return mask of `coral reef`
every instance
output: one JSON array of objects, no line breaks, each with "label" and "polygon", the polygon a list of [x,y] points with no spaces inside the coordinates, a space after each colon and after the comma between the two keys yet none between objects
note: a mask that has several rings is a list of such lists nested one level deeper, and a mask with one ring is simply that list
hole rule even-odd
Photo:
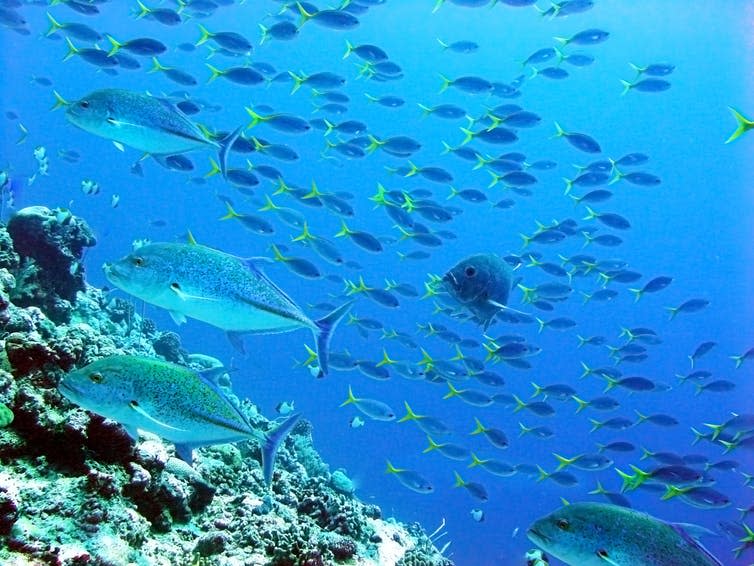
[{"label": "coral reef", "polygon": [[[153,323],[138,316],[129,302],[112,298],[85,283],[81,253],[95,241],[85,222],[66,211],[34,207],[20,211],[0,232],[0,502],[0,564],[190,565],[235,565],[312,566],[338,564],[447,566],[452,563],[440,554],[418,525],[406,526],[381,516],[380,508],[358,501],[345,471],[330,472],[315,450],[310,422],[300,421],[279,451],[272,486],[265,487],[259,462],[259,447],[253,442],[213,446],[196,451],[193,467],[174,457],[172,445],[150,436],[135,445],[119,425],[74,406],[57,392],[57,382],[63,373],[107,355],[126,354],[157,356],[201,369],[219,363],[207,356],[185,352],[176,333],[158,331]],[[264,430],[272,425],[245,399],[239,405],[254,425]],[[227,375],[218,384],[229,386]]]}]

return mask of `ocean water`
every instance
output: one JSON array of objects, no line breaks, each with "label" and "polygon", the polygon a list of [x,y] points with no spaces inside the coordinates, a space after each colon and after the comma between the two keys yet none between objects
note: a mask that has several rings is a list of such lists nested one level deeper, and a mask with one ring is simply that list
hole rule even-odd
[{"label": "ocean water", "polygon": [[[107,287],[101,264],[129,253],[133,240],[184,241],[189,229],[198,242],[244,257],[271,255],[270,244],[285,244],[289,255],[308,258],[324,273],[384,288],[385,279],[411,284],[422,293],[429,274],[441,275],[468,255],[541,253],[543,262],[586,252],[599,260],[618,259],[642,276],[636,284],[609,283],[618,295],[610,301],[583,303],[581,294],[601,289],[597,276],[573,277],[571,295],[547,313],[524,301],[514,288],[508,306],[546,320],[564,316],[577,322],[574,329],[538,331],[538,324],[493,323],[487,335],[519,334],[542,350],[525,371],[491,360],[486,366],[506,379],[504,387],[490,388],[465,375],[455,386],[529,398],[537,385],[568,384],[585,400],[602,394],[606,380],[592,375],[581,380],[582,364],[614,367],[626,376],[642,376],[669,389],[634,393],[618,387],[608,393],[621,403],[615,411],[576,410],[576,402],[548,399],[556,414],[546,417],[500,405],[478,408],[446,395],[446,384],[405,379],[393,370],[388,380],[373,380],[359,371],[334,371],[321,380],[299,365],[313,339],[306,331],[246,338],[247,356],[239,356],[219,330],[194,320],[178,328],[163,309],[137,304],[160,328],[179,332],[186,350],[213,355],[239,369],[232,375],[236,393],[250,398],[271,418],[280,401],[291,401],[313,425],[316,445],[333,469],[342,468],[358,483],[357,496],[403,521],[418,521],[430,532],[445,521],[438,543],[458,565],[516,565],[534,545],[524,535],[530,523],[568,501],[605,500],[589,493],[599,483],[616,492],[622,483],[615,469],[659,467],[640,450],[702,455],[710,462],[736,459],[736,471],[711,470],[712,487],[730,500],[723,508],[697,508],[677,498],[661,501],[662,491],[638,489],[625,494],[633,507],[668,521],[696,523],[722,534],[704,542],[723,564],[751,564],[753,551],[734,557],[737,536],[724,533],[753,499],[744,474],[754,472],[750,447],[724,454],[723,445],[703,441],[693,446],[694,432],[752,409],[751,360],[736,368],[732,358],[754,345],[750,240],[752,236],[751,177],[752,133],[724,145],[736,125],[726,106],[754,115],[751,79],[753,9],[748,3],[704,0],[693,3],[595,0],[593,9],[561,18],[542,17],[533,7],[460,7],[448,1],[435,12],[431,1],[352,2],[365,7],[354,30],[334,30],[307,21],[293,40],[260,42],[259,26],[274,24],[283,4],[262,0],[220,6],[208,18],[193,17],[172,28],[134,15],[135,3],[115,1],[98,3],[99,15],[82,15],[66,6],[25,5],[20,10],[30,34],[0,28],[2,88],[2,123],[2,165],[14,179],[14,206],[66,207],[91,223],[99,242],[85,257],[88,283]],[[76,129],[54,105],[53,89],[68,101],[109,86],[179,99],[179,90],[211,107],[192,117],[209,128],[227,131],[250,121],[244,106],[262,106],[308,119],[361,120],[375,137],[410,136],[422,145],[409,159],[418,166],[437,166],[452,174],[454,188],[480,188],[492,203],[507,197],[516,203],[508,210],[452,198],[448,184],[388,171],[409,163],[379,150],[355,160],[326,150],[324,131],[293,135],[259,124],[244,133],[293,147],[300,159],[286,163],[261,154],[229,154],[230,167],[266,164],[276,167],[288,185],[349,192],[355,213],[347,225],[385,239],[382,253],[369,254],[345,238],[332,238],[342,225],[338,215],[279,194],[274,201],[303,212],[313,233],[333,239],[345,258],[359,267],[333,266],[291,239],[299,233],[259,209],[276,184],[261,176],[252,197],[217,176],[198,182],[209,169],[210,151],[188,153],[194,172],[169,171],[150,158],[142,161],[143,178],[129,172],[140,153]],[[483,457],[555,470],[554,453],[573,457],[619,439],[637,446],[631,453],[605,452],[615,463],[598,472],[569,469],[579,482],[568,487],[521,472],[505,479],[434,452],[423,454],[428,439],[413,423],[367,421],[363,428],[350,428],[354,406],[341,407],[350,384],[356,396],[384,401],[401,417],[405,400],[416,412],[442,419],[454,432],[446,439]],[[516,104],[542,117],[536,127],[516,129],[520,141],[502,146],[475,140],[468,144],[486,155],[522,152],[528,161],[553,160],[554,170],[528,170],[538,178],[528,197],[490,182],[486,169],[443,152],[443,143],[461,145],[468,121],[423,117],[418,105],[455,104],[476,118],[498,104]],[[169,48],[159,61],[191,73],[199,83],[191,88],[175,84],[162,73],[149,73],[150,58],[137,56],[142,68],[109,74],[75,56],[66,62],[65,29],[47,38],[47,9],[59,22],[81,22],[122,41],[138,37],[157,38]],[[576,166],[633,152],[646,153],[650,161],[632,169],[657,175],[662,183],[648,188],[621,181],[606,187],[614,195],[593,209],[620,214],[631,222],[629,230],[614,230],[592,219],[564,193],[563,177],[574,178]],[[435,313],[433,300],[399,297],[399,308],[387,308],[358,293],[353,313],[409,335],[437,361],[457,355],[453,345],[418,328],[431,322],[482,344],[484,331],[478,324]],[[429,190],[439,205],[460,211],[446,224],[420,220],[432,230],[452,231],[439,247],[425,248],[401,237],[392,220],[370,200],[380,183],[390,190]],[[221,77],[210,83],[207,62],[221,69],[266,61],[278,72],[334,72],[346,78],[347,114],[336,117],[316,108],[325,102],[306,85],[291,94],[291,81],[243,87]],[[585,68],[560,64],[570,75],[562,81],[536,75],[520,62],[538,49],[560,45],[554,40],[594,27],[609,32],[608,40],[595,45],[567,45],[562,52],[590,54],[595,61]],[[365,338],[345,321],[334,334],[332,350],[377,363],[385,350],[392,359],[417,364],[423,353],[371,330]],[[343,283],[300,278],[278,262],[264,270],[314,318],[325,314],[313,305],[346,301]],[[521,235],[566,218],[624,239],[619,247],[586,246],[580,232],[557,243],[522,246]],[[661,339],[639,363],[616,363],[605,346],[579,346],[578,336],[604,336],[608,345],[621,347],[621,328],[650,327]],[[402,70],[400,78],[383,82],[360,74],[358,56],[343,57],[346,42],[379,45]],[[236,31],[255,43],[251,57],[210,56],[212,41],[186,53],[177,46],[198,41],[200,23],[212,31]],[[507,84],[524,75],[516,98],[441,89],[440,73],[450,78],[471,75]],[[676,67],[664,92],[622,92],[621,81],[636,78],[630,64],[670,63]],[[675,377],[691,371],[688,356],[705,340],[718,344],[694,365],[736,385],[728,392],[701,391]],[[676,427],[643,423],[624,430],[592,429],[589,419],[637,418],[635,411],[674,416]],[[385,471],[386,461],[423,474],[435,487],[430,495],[411,492]],[[222,221],[226,198],[240,212],[260,215],[274,224],[274,235],[254,234],[235,220]],[[601,154],[585,154],[555,135],[555,123],[599,140]],[[510,447],[500,451],[472,432],[475,417],[506,432]],[[526,287],[570,279],[551,276],[526,262],[514,273]],[[668,288],[635,301],[629,290],[661,275],[673,278]],[[484,485],[490,498],[483,503],[454,485],[454,473]],[[697,298],[710,301],[703,310],[670,318],[666,308]],[[479,48],[471,54],[443,50],[438,41],[474,40]],[[519,437],[519,423],[552,429],[552,438]],[[406,103],[394,109],[369,101],[365,94],[400,96]],[[39,167],[32,150],[45,146],[50,170],[28,183]],[[429,260],[401,260],[399,254],[421,249],[431,252]],[[81,180],[98,182],[99,195],[83,194]],[[463,346],[463,355],[484,360],[484,348]],[[81,160],[71,164],[58,155],[64,150],[79,152]],[[472,508],[484,510],[484,521],[473,520]],[[74,38],[76,47],[92,46]]]}]

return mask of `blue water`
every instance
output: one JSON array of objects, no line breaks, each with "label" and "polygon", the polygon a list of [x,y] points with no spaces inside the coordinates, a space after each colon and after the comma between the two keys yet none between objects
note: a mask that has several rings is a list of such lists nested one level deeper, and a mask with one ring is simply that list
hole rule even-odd
[{"label": "blue water", "polygon": [[[741,463],[736,472],[716,471],[714,487],[732,501],[723,509],[696,509],[679,500],[660,501],[660,493],[640,490],[627,494],[632,506],[666,520],[697,523],[717,531],[719,521],[738,521],[736,508],[752,504],[752,492],[741,473],[754,473],[750,452],[735,451],[724,457],[722,447],[704,442],[692,447],[692,426],[723,422],[733,412],[751,411],[751,361],[736,370],[730,357],[752,347],[750,163],[754,133],[725,146],[723,143],[736,125],[725,106],[754,114],[751,79],[753,10],[742,2],[597,1],[587,13],[564,18],[542,19],[532,7],[467,9],[446,3],[435,14],[431,2],[389,0],[361,15],[359,28],[349,31],[330,30],[308,22],[293,42],[271,41],[259,47],[258,22],[274,22],[280,4],[269,0],[224,7],[203,22],[211,30],[237,30],[255,41],[253,60],[271,63],[278,71],[337,72],[347,78],[348,114],[330,120],[359,119],[377,136],[410,135],[423,144],[411,160],[418,165],[445,167],[455,178],[454,186],[484,188],[490,180],[485,170],[442,152],[441,140],[458,145],[464,138],[458,127],[465,122],[422,117],[416,104],[454,103],[478,117],[486,107],[511,101],[542,116],[539,126],[519,131],[520,141],[510,146],[470,144],[486,153],[524,152],[528,160],[551,159],[559,164],[551,171],[532,171],[539,178],[530,197],[489,189],[490,201],[511,197],[517,202],[509,211],[455,199],[446,203],[464,209],[450,224],[430,225],[458,236],[432,251],[429,261],[400,261],[396,253],[421,249],[409,240],[385,246],[385,251],[374,256],[339,238],[337,244],[346,258],[363,266],[359,271],[329,265],[291,239],[297,233],[274,218],[275,235],[253,235],[235,221],[219,222],[226,209],[219,197],[230,197],[239,211],[255,213],[260,198],[274,186],[262,177],[254,199],[242,194],[215,175],[203,185],[189,182],[209,170],[208,151],[188,154],[197,170],[190,175],[166,170],[151,159],[143,162],[143,179],[128,172],[139,155],[135,149],[116,150],[111,143],[67,124],[62,111],[50,112],[55,88],[66,99],[75,100],[100,87],[117,87],[158,94],[186,90],[222,109],[194,118],[212,128],[228,130],[249,121],[244,106],[259,104],[312,119],[323,115],[313,111],[320,100],[306,86],[290,95],[290,82],[243,88],[222,78],[207,85],[206,45],[190,54],[174,49],[199,38],[197,19],[173,28],[149,20],[134,20],[129,2],[111,2],[100,5],[101,15],[83,16],[62,5],[49,9],[59,21],[86,23],[119,39],[155,37],[171,48],[159,58],[164,64],[180,67],[199,78],[199,86],[184,89],[161,74],[148,74],[149,60],[137,71],[102,72],[76,57],[61,62],[67,50],[61,38],[43,38],[47,25],[44,7],[28,6],[22,10],[31,34],[1,30],[3,88],[0,109],[16,112],[19,120],[2,119],[2,165],[10,167],[18,185],[15,206],[68,207],[94,227],[99,243],[86,256],[87,279],[93,286],[106,286],[100,264],[129,253],[133,240],[177,241],[189,230],[202,243],[243,257],[268,255],[271,242],[288,244],[291,254],[313,260],[321,270],[355,280],[359,275],[374,287],[388,278],[422,289],[429,273],[442,274],[461,259],[476,252],[502,255],[522,253],[520,233],[532,234],[537,223],[573,217],[585,226],[587,213],[564,196],[562,177],[573,177],[573,165],[643,151],[651,160],[638,169],[660,176],[663,184],[652,188],[613,184],[614,198],[594,207],[629,219],[632,229],[618,234],[625,240],[618,249],[591,247],[584,250],[600,259],[619,258],[644,275],[639,285],[658,275],[673,276],[667,289],[634,302],[628,285],[610,284],[620,293],[612,302],[582,304],[578,291],[592,292],[599,286],[596,278],[574,278],[575,293],[550,314],[521,303],[515,290],[510,306],[548,319],[555,316],[573,317],[578,327],[563,332],[495,323],[489,334],[520,333],[543,350],[532,359],[533,369],[522,371],[503,365],[489,366],[506,378],[501,392],[485,388],[472,379],[458,386],[530,397],[532,380],[539,384],[568,383],[585,399],[601,394],[604,382],[596,377],[579,380],[582,361],[592,366],[612,365],[606,347],[577,348],[577,336],[606,335],[609,344],[620,344],[620,327],[652,327],[662,337],[662,344],[649,347],[649,359],[639,364],[621,364],[624,375],[640,375],[673,387],[667,392],[629,394],[619,388],[609,393],[621,402],[619,410],[574,414],[575,403],[551,400],[556,416],[542,417],[497,406],[474,408],[457,399],[442,400],[447,387],[393,376],[377,382],[357,372],[334,372],[319,381],[293,361],[305,359],[304,343],[313,343],[306,331],[246,339],[249,355],[244,359],[228,344],[221,331],[194,320],[178,329],[186,350],[205,353],[235,365],[234,386],[240,396],[249,396],[269,417],[280,401],[292,401],[314,423],[315,443],[332,468],[345,468],[358,484],[357,495],[403,521],[418,521],[430,532],[444,519],[446,533],[437,546],[452,541],[447,552],[458,565],[515,565],[532,546],[524,530],[534,520],[560,506],[561,502],[601,499],[588,493],[598,481],[615,492],[621,485],[614,468],[651,467],[651,460],[639,461],[641,445],[653,451],[704,454],[711,461],[732,457]],[[396,238],[393,222],[368,199],[379,183],[393,189],[428,188],[444,204],[450,188],[415,177],[403,178],[385,170],[407,163],[379,151],[357,160],[320,158],[325,142],[321,130],[293,137],[260,125],[247,132],[294,148],[301,159],[286,164],[252,153],[250,160],[278,167],[289,185],[308,186],[314,180],[322,191],[347,191],[354,195],[355,218],[348,220],[349,227]],[[572,488],[522,475],[502,479],[435,453],[421,454],[428,441],[413,423],[369,422],[353,430],[348,421],[357,413],[353,407],[339,408],[350,384],[357,396],[384,400],[401,416],[406,399],[416,411],[441,418],[456,432],[451,439],[482,456],[555,469],[554,452],[571,456],[596,450],[596,443],[626,440],[638,446],[629,454],[612,453],[616,464],[601,472],[572,471],[580,482]],[[509,83],[522,72],[520,61],[539,48],[555,45],[553,38],[599,27],[611,33],[605,44],[567,48],[595,56],[595,63],[587,68],[567,67],[570,77],[560,82],[541,77],[524,82],[520,98],[506,100],[448,90],[441,94],[439,76],[475,75]],[[414,336],[435,359],[449,359],[456,351],[437,337],[425,337],[416,326],[430,321],[482,342],[482,328],[434,314],[431,301],[401,298],[399,309],[387,309],[361,297],[353,312]],[[347,350],[357,359],[380,360],[384,346],[393,359],[418,362],[421,354],[373,331],[367,341],[344,323],[333,337],[333,351]],[[343,286],[324,280],[303,280],[280,265],[270,266],[266,272],[302,306],[325,302],[340,303]],[[345,43],[375,43],[403,68],[404,78],[382,83],[359,77],[356,56],[342,60]],[[713,379],[730,379],[737,384],[732,392],[697,395],[673,375],[690,371],[687,356],[704,340],[719,344],[696,365],[713,373]],[[628,63],[664,62],[677,66],[664,93],[621,92],[620,80],[635,76]],[[666,412],[681,422],[671,429],[645,424],[623,431],[592,431],[588,419]],[[341,225],[334,213],[302,206],[287,195],[274,198],[305,213],[313,233],[331,238]],[[436,487],[431,496],[408,491],[384,472],[385,462],[423,473]],[[552,139],[556,120],[568,131],[586,132],[601,143],[603,154],[585,155],[559,139]],[[510,437],[505,453],[470,435],[476,415],[487,425],[502,428]],[[750,564],[754,556],[750,550],[736,560],[731,552],[736,543],[722,535],[705,541],[724,564]],[[576,236],[554,245],[532,245],[546,260],[581,253],[583,238]],[[465,490],[453,488],[453,471],[484,484],[489,492],[489,502],[476,501]],[[704,311],[668,319],[666,307],[703,297],[711,302]],[[436,40],[472,39],[481,46],[473,55],[442,51]],[[49,176],[25,183],[36,169],[33,147],[44,145],[50,158]],[[519,422],[550,427],[556,435],[546,440],[518,436]],[[552,279],[534,266],[516,271],[528,288]],[[397,110],[370,103],[363,94],[400,96],[407,102]],[[144,313],[163,329],[176,329],[166,312],[147,305]],[[79,187],[83,178],[101,185],[101,194],[85,196]],[[56,157],[58,150],[77,150],[83,158],[75,165]],[[246,61],[216,55],[210,62],[223,69]],[[17,144],[19,121],[30,131],[24,144]],[[53,88],[29,82],[32,75],[50,78]],[[485,521],[474,522],[469,511],[482,508]],[[231,153],[230,165],[244,167],[244,157]],[[483,358],[483,349],[464,349],[465,355]],[[120,195],[120,206],[111,208],[112,195]]]}]

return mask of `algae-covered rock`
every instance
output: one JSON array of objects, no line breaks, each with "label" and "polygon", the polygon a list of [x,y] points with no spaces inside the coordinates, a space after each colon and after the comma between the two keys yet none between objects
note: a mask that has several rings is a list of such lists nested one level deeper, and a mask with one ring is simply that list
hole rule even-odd
[{"label": "algae-covered rock", "polygon": [[13,411],[4,404],[0,403],[0,428],[3,428],[9,425],[13,422],[14,416]]}]

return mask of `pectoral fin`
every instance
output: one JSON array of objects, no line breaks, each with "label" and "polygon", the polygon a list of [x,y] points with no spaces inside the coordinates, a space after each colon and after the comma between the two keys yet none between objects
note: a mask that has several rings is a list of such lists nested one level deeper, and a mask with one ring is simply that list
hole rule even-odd
[{"label": "pectoral fin", "polygon": [[187,321],[186,317],[183,313],[178,311],[177,311],[172,310],[168,311],[171,317],[177,325],[179,325],[183,324]]},{"label": "pectoral fin", "polygon": [[216,298],[193,295],[184,292],[181,288],[180,284],[176,283],[172,283],[170,286],[171,291],[173,291],[181,300],[186,301],[192,300],[209,301],[217,301]]},{"label": "pectoral fin", "polygon": [[596,551],[596,556],[601,559],[601,561],[607,565],[614,566],[621,566],[619,563],[610,558],[606,550],[602,549]]},{"label": "pectoral fin", "polygon": [[146,419],[152,423],[157,425],[160,427],[165,428],[176,431],[185,432],[189,432],[185,429],[182,429],[169,425],[158,420],[153,417],[148,413],[139,405],[137,401],[131,401],[129,404],[130,408]]}]

